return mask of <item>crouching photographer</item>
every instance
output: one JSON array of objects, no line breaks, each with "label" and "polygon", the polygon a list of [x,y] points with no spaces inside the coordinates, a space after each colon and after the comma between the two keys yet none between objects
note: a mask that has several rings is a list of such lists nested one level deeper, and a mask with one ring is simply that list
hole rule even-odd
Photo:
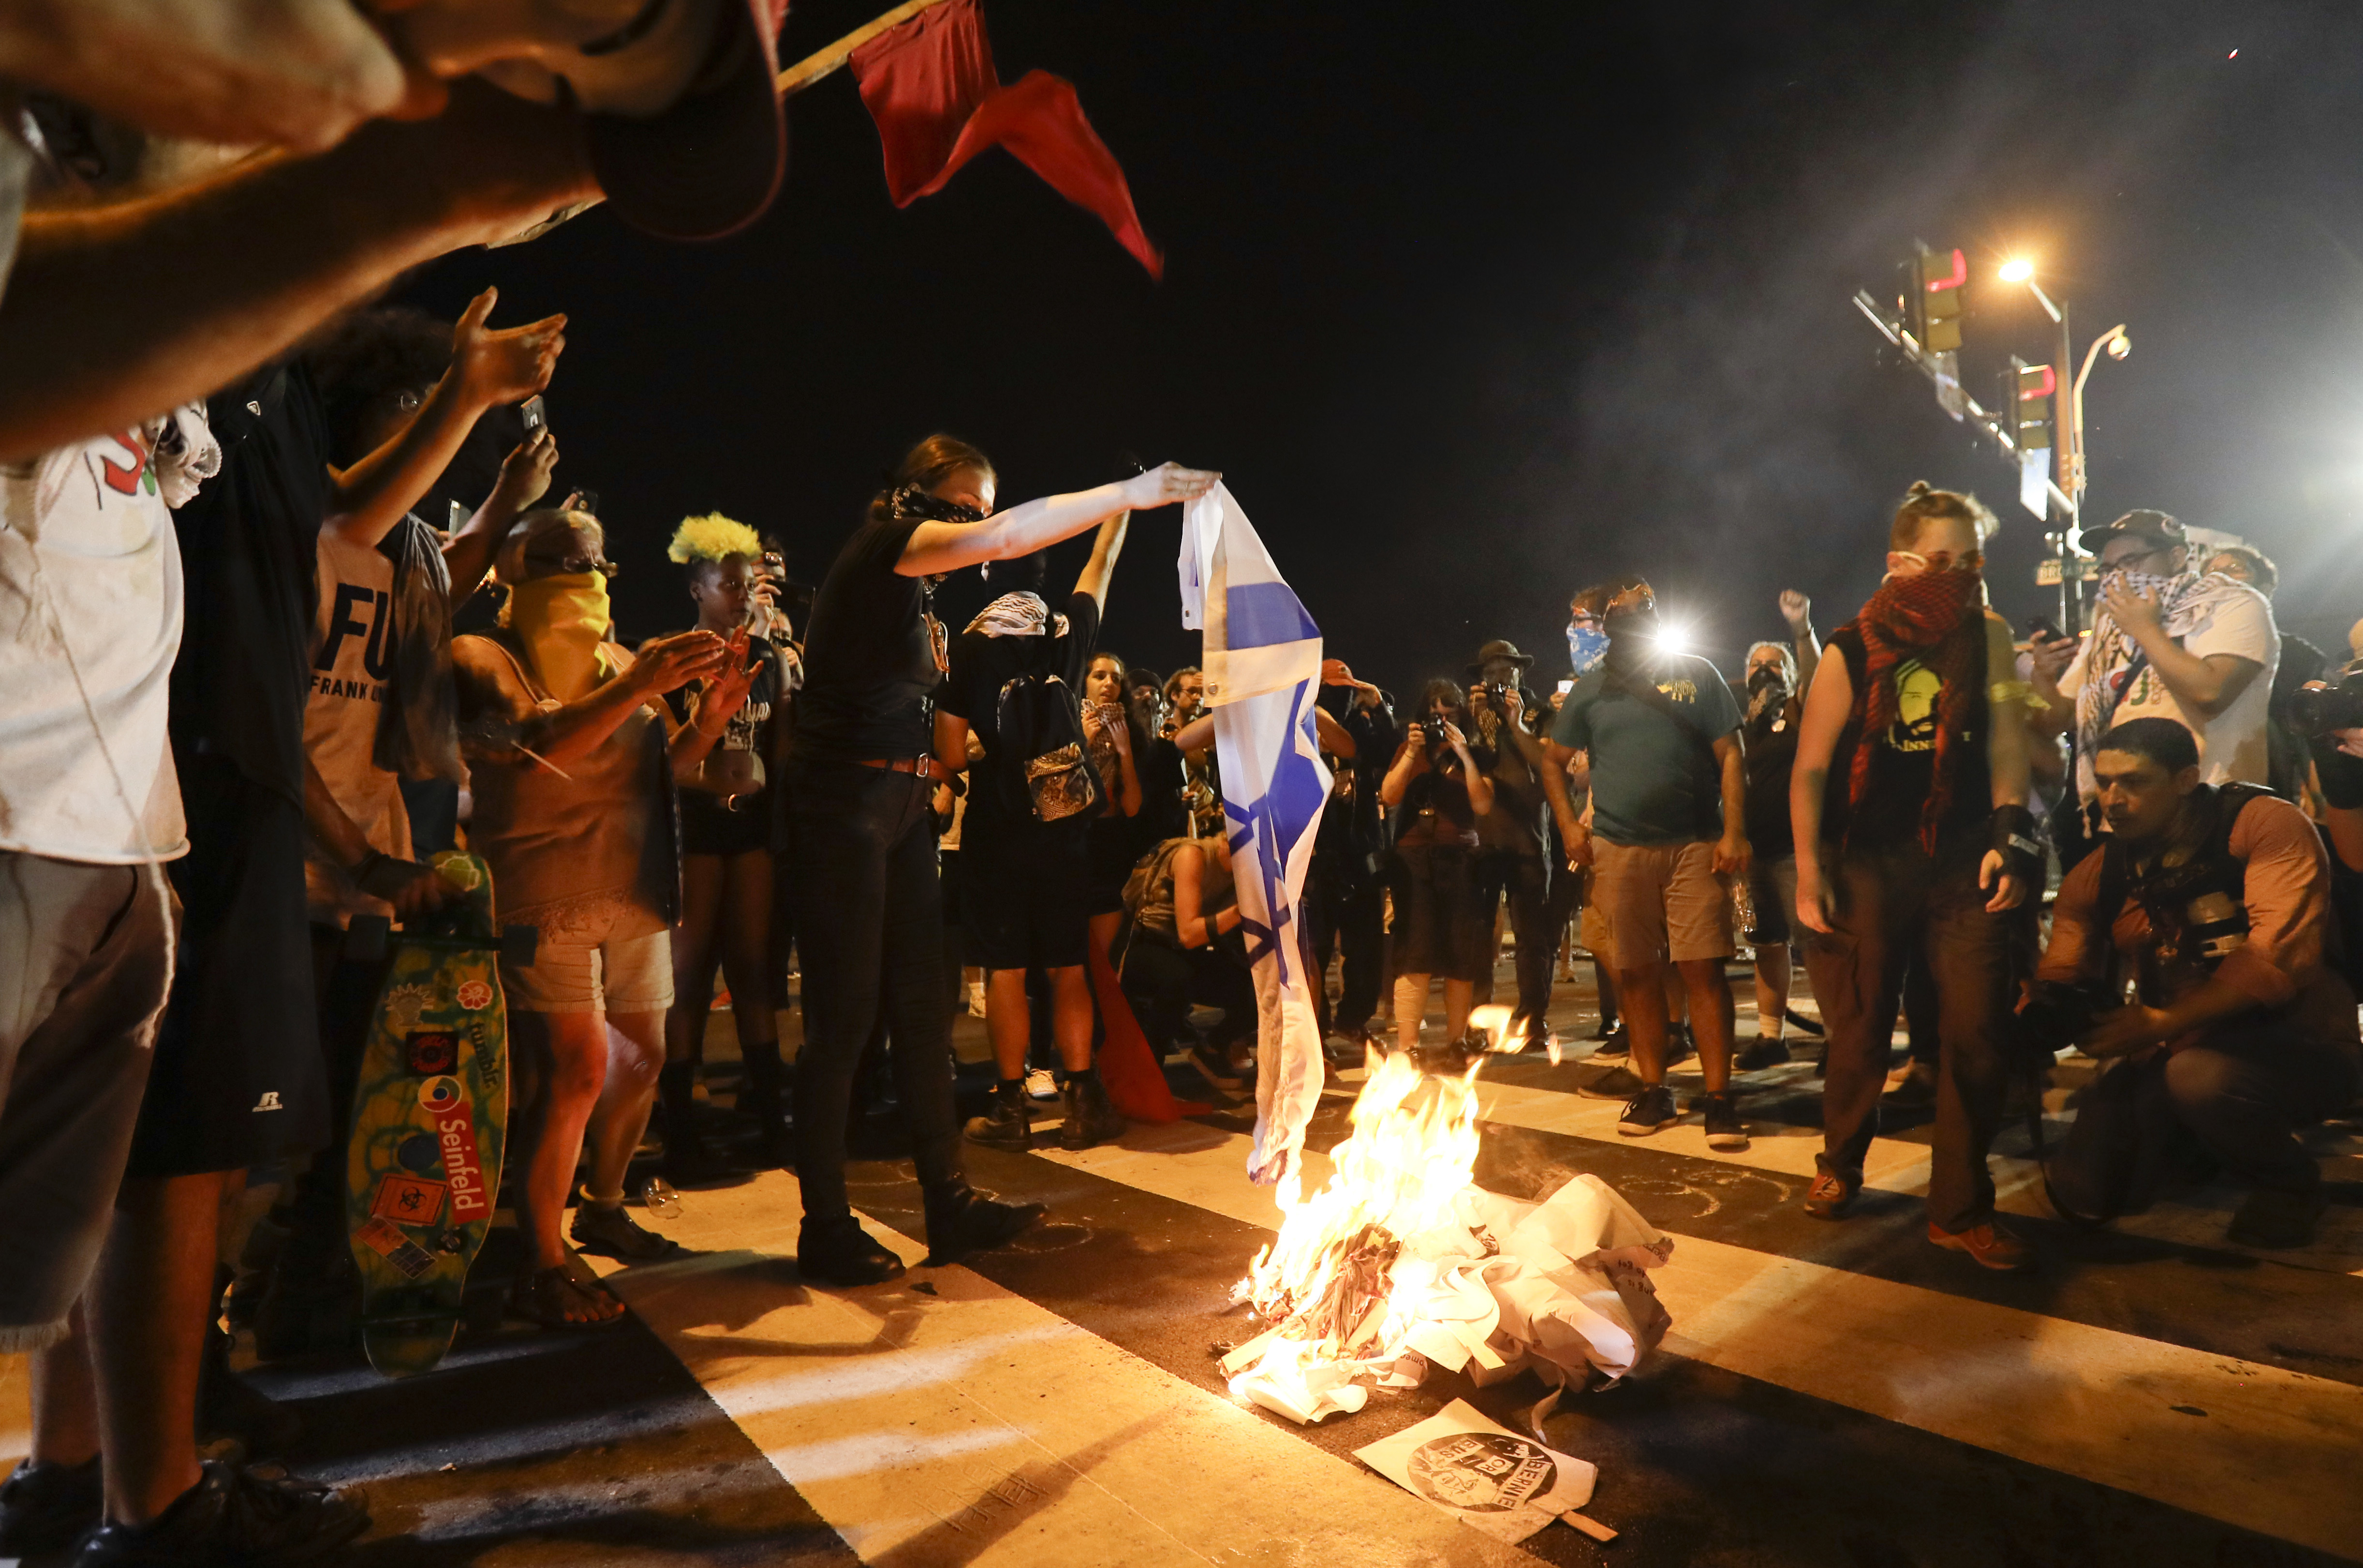
[{"label": "crouching photographer", "polygon": [[1257,1003],[1237,909],[1229,841],[1221,835],[1206,839],[1170,838],[1142,857],[1126,882],[1123,896],[1134,927],[1121,966],[1121,985],[1152,1036],[1169,1040],[1189,1035],[1188,1015],[1193,1003],[1220,1008],[1223,1020],[1204,1043],[1192,1047],[1191,1059],[1211,1084],[1225,1089],[1241,1088],[1255,1070],[1253,1045],[1258,1025]]},{"label": "crouching photographer", "polygon": [[[2091,761],[2110,839],[2067,876],[2055,904],[2053,933],[2022,1021],[2034,1044],[2053,1048],[2072,1042],[2106,1065],[2080,1099],[2077,1118],[2046,1176],[2055,1204],[2070,1216],[2103,1220],[2147,1208],[2170,1179],[2220,1166],[2253,1187],[2227,1231],[2233,1242],[2267,1248],[2307,1245],[2324,1204],[2320,1172],[2298,1134],[2344,1107],[2355,1093],[2357,1039],[2356,996],[2337,968],[2328,859],[2315,828],[2297,807],[2252,784],[2202,785],[2193,736],[2172,720],[2143,718],[2118,724],[2102,737]],[[2110,1009],[2129,980],[2136,1000]]]}]

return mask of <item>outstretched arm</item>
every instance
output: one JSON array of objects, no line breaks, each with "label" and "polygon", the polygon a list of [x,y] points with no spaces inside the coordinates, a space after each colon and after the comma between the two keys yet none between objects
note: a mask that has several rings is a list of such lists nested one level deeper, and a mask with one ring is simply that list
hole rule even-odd
[{"label": "outstretched arm", "polygon": [[564,342],[562,315],[500,332],[486,328],[485,321],[497,300],[497,289],[488,289],[475,298],[454,329],[452,362],[408,424],[386,443],[334,476],[329,515],[323,525],[350,545],[374,548],[445,470],[483,414],[497,404],[519,402],[547,387]]},{"label": "outstretched arm", "polygon": [[286,350],[324,318],[414,266],[460,247],[501,239],[562,205],[597,193],[572,120],[478,83],[460,82],[443,116],[416,123],[371,122],[332,151],[312,158],[266,154],[192,186],[120,204],[28,215],[17,266],[0,303],[0,460],[17,460],[201,397]]},{"label": "outstretched arm", "polygon": [[1077,580],[1075,592],[1089,594],[1104,611],[1107,589],[1114,567],[1123,549],[1130,512],[1117,512],[1103,521],[1091,556]]},{"label": "outstretched arm", "polygon": [[1128,480],[1082,491],[1029,501],[977,524],[924,522],[914,531],[895,566],[897,573],[907,576],[933,576],[987,561],[1022,557],[1067,538],[1117,513],[1191,501],[1211,490],[1220,476],[1215,471],[1188,469],[1169,462]]}]

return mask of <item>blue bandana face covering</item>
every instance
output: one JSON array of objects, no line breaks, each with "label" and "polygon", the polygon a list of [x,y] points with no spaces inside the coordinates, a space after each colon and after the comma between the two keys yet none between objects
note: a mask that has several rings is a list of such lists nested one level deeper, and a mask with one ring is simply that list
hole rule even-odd
[{"label": "blue bandana face covering", "polygon": [[1609,640],[1605,632],[1597,626],[1581,626],[1570,621],[1566,630],[1570,657],[1574,673],[1581,677],[1597,666],[1606,654]]}]

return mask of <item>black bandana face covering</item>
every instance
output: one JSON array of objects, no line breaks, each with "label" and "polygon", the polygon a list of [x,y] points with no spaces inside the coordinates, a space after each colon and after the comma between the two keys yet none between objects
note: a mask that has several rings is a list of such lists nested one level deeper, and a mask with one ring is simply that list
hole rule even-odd
[{"label": "black bandana face covering", "polygon": [[1643,666],[1654,652],[1660,622],[1655,608],[1612,611],[1603,621],[1609,642],[1604,662],[1613,669],[1632,669]]},{"label": "black bandana face covering", "polygon": [[984,520],[984,513],[976,508],[939,499],[914,483],[898,488],[889,498],[889,513],[896,520],[915,519],[961,524],[974,524]]}]

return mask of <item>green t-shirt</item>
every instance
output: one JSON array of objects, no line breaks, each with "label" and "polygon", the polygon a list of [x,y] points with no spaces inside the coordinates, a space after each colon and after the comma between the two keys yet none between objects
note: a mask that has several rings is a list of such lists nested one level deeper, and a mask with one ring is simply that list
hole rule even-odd
[{"label": "green t-shirt", "polygon": [[1588,672],[1571,689],[1553,725],[1552,740],[1590,753],[1594,833],[1609,842],[1624,845],[1664,845],[1714,838],[1722,833],[1720,768],[1712,756],[1712,742],[1738,729],[1742,717],[1727,684],[1709,660],[1690,655],[1666,655],[1653,663],[1654,685],[1670,702],[1672,712],[1622,690],[1612,690],[1605,664]]}]

